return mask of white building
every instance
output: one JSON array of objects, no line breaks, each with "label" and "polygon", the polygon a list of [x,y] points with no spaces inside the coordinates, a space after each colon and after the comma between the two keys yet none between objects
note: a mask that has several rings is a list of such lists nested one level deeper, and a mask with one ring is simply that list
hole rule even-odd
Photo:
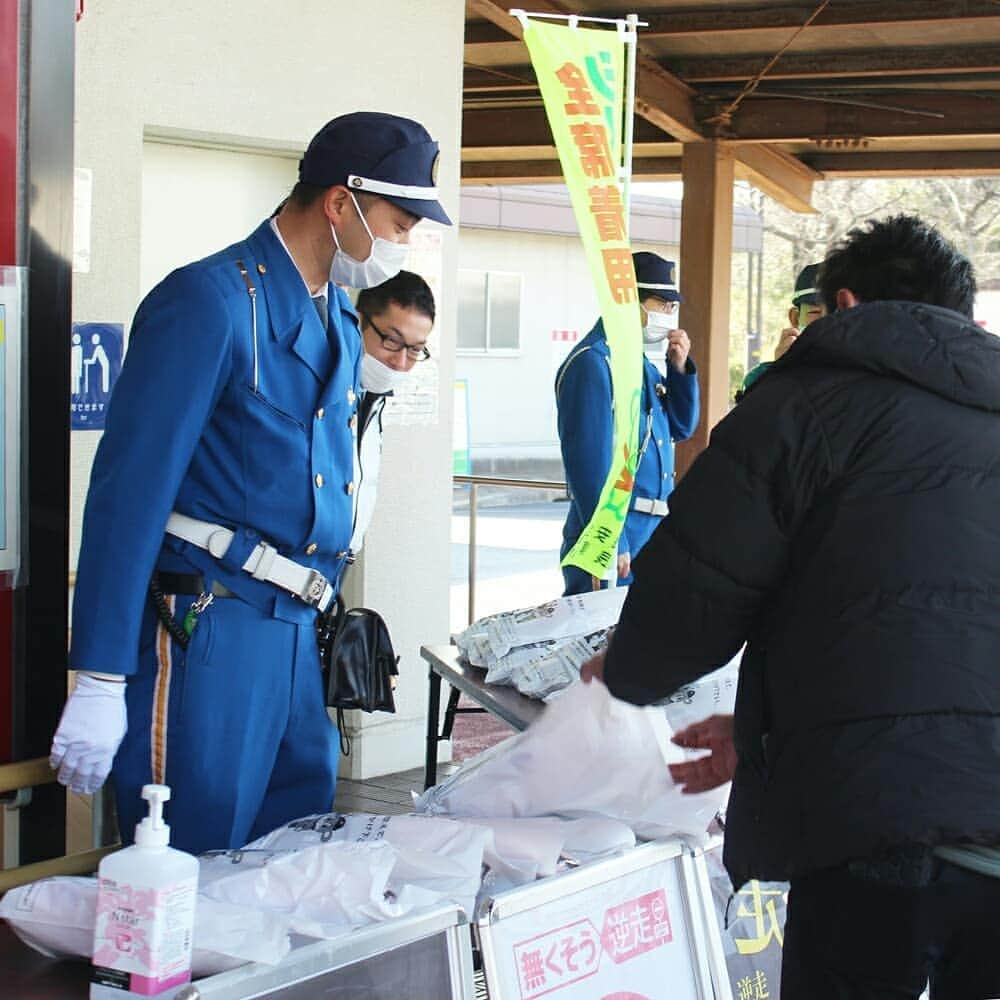
[{"label": "white building", "polygon": [[[467,187],[462,189],[455,372],[468,408],[468,441],[474,473],[562,479],[553,386],[556,369],[575,342],[589,331],[598,317],[598,306],[568,194],[562,186],[526,187]],[[675,261],[679,260],[680,200],[640,194],[632,198],[630,231],[634,250],[650,250]],[[762,221],[747,209],[735,209],[733,252],[761,251]]]}]

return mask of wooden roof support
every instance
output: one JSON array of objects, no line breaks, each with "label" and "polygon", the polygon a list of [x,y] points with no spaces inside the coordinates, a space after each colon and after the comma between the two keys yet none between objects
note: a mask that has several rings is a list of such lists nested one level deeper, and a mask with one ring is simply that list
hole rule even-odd
[{"label": "wooden roof support", "polygon": [[682,475],[700,451],[706,447],[711,429],[729,409],[729,324],[733,212],[732,188],[735,177],[735,155],[732,147],[720,140],[684,144],[683,173],[684,188],[681,230],[680,290],[683,297],[683,325],[692,342],[691,356],[698,367],[701,393],[701,420],[690,441],[678,445],[676,451],[678,475]]},{"label": "wooden roof support", "polygon": [[735,176],[739,179],[747,181],[792,211],[812,214],[816,212],[811,203],[813,183],[823,178],[821,173],[801,163],[794,157],[778,149],[761,144],[737,146],[735,152],[736,157]]},{"label": "wooden roof support", "polygon": [[[704,138],[693,104],[694,89],[641,53],[637,61],[636,112],[642,118],[682,142],[697,142]],[[796,168],[793,158],[777,150],[762,147],[753,153],[740,158],[740,175],[795,211],[810,211],[811,184],[817,176],[806,168]],[[509,130],[505,128],[507,145],[539,145],[539,138],[547,132],[547,126],[539,128],[538,121],[525,121],[532,109],[523,108],[510,111]],[[491,119],[477,119],[473,116],[488,114],[478,109],[466,109],[463,120],[463,147],[499,146],[496,127],[484,124]],[[523,35],[519,22],[492,0],[467,0],[466,10],[520,39]],[[565,9],[550,0],[541,0],[531,5],[538,12],[565,13]],[[656,141],[637,126],[636,141]],[[473,181],[478,168],[467,172],[463,166],[463,180]]]}]

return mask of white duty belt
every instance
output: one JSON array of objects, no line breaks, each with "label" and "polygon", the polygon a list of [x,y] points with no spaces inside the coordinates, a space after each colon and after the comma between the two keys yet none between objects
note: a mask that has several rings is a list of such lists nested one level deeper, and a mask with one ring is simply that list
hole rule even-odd
[{"label": "white duty belt", "polygon": [[667,501],[663,500],[640,497],[634,497],[631,506],[633,510],[640,512],[649,514],[660,517],[666,516],[669,511]]},{"label": "white duty belt", "polygon": [[[254,578],[276,585],[310,606],[322,612],[326,611],[334,597],[333,588],[325,576],[313,568],[302,565],[279,554],[275,547],[262,540],[252,551],[241,568]],[[167,522],[165,532],[208,552],[218,560],[224,557],[234,537],[234,532],[220,525],[195,519],[172,511]]]}]

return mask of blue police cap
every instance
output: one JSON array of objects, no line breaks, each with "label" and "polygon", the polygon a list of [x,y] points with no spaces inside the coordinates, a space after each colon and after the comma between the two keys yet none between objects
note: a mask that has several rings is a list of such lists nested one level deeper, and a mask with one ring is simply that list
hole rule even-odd
[{"label": "blue police cap", "polygon": [[654,253],[645,251],[632,254],[640,299],[652,294],[666,301],[684,302],[678,290],[675,275],[675,263],[665,259]]},{"label": "blue police cap", "polygon": [[823,304],[817,284],[817,280],[820,264],[814,263],[807,266],[801,270],[796,280],[792,301],[795,307],[807,304],[812,305]]},{"label": "blue police cap", "polygon": [[353,191],[378,195],[416,216],[451,225],[451,221],[437,199],[436,175],[439,146],[419,122],[391,114],[375,112],[356,112],[332,119],[314,136],[299,164],[299,181],[320,186],[344,185]]}]

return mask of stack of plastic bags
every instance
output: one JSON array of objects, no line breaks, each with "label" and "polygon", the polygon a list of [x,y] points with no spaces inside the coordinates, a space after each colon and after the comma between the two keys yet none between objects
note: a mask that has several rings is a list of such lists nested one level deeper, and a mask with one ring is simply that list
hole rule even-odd
[{"label": "stack of plastic bags", "polygon": [[[600,817],[571,820],[550,817],[522,820],[480,817],[461,821],[423,815],[393,816],[327,813],[297,819],[238,850],[210,852],[201,856],[192,969],[198,979],[252,961],[275,964],[304,939],[332,939],[369,924],[390,920],[445,901],[458,904],[472,917],[479,898],[556,873],[561,868],[635,846],[635,837],[628,824]],[[55,877],[10,890],[0,902],[0,914],[25,943],[51,957],[90,958],[96,914],[97,880],[92,877]]]},{"label": "stack of plastic bags", "polygon": [[492,615],[479,620],[454,638],[460,652],[472,665],[487,669],[486,682],[514,687],[526,696],[547,700],[568,686],[579,677],[581,665],[606,645],[608,630],[618,621],[628,588],[613,588],[558,599],[536,607]]},{"label": "stack of plastic bags", "polygon": [[[488,827],[420,816],[344,815],[333,813],[299,819],[238,850],[214,852],[201,856],[192,967],[195,977],[205,976],[252,961],[278,963],[300,937],[329,939],[374,922],[391,919],[445,901],[455,902],[471,913],[481,881],[484,852],[493,849],[493,833]],[[92,949],[97,897],[97,878],[57,877],[12,889],[0,901],[0,914],[24,942],[51,957],[89,957]]]}]

